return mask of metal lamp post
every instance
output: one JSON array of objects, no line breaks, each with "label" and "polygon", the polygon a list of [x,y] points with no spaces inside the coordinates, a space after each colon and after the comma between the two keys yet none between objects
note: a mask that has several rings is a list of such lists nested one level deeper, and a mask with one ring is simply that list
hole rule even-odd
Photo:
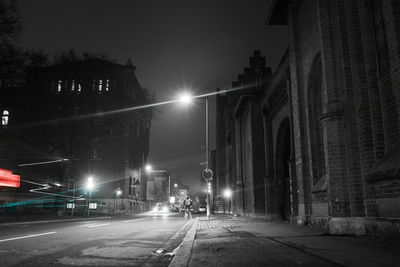
[{"label": "metal lamp post", "polygon": [[[206,168],[208,171],[209,167],[209,131],[208,114],[209,116],[208,107],[208,99],[206,96],[205,101],[205,121],[206,141],[205,156]],[[211,183],[209,180],[207,183],[207,218],[209,219],[211,215],[210,206],[210,197],[211,187]]]}]

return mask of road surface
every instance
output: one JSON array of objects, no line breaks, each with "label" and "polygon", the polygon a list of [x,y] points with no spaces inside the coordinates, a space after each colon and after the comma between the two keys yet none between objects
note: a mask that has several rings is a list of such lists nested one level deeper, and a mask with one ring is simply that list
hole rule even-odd
[{"label": "road surface", "polygon": [[161,266],[168,266],[172,257],[164,256],[165,252],[172,252],[182,241],[193,220],[185,220],[181,214],[173,214],[169,216],[154,215],[128,216],[116,218],[82,221],[16,225],[0,226],[0,266],[121,266],[134,266],[138,265]]}]

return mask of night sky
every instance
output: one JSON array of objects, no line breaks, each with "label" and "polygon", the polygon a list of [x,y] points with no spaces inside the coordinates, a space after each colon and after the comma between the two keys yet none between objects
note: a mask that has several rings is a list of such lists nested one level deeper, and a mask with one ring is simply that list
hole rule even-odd
[{"label": "night sky", "polygon": [[[287,31],[285,26],[269,26],[265,25],[269,0],[204,0],[200,1],[188,0],[168,0],[112,0],[18,0],[23,22],[22,44],[27,48],[41,50],[51,54],[72,48],[80,51],[103,52],[116,59],[118,63],[124,64],[129,56],[136,68],[137,77],[142,86],[156,93],[157,101],[170,100],[185,89],[197,94],[214,91],[218,87],[226,90],[248,64],[248,59],[254,49],[261,50],[262,55],[266,57],[268,66],[275,68],[287,46]],[[157,108],[151,129],[150,154],[148,160],[157,169],[169,169],[172,181],[179,180],[183,183],[189,185],[192,192],[200,189],[200,172],[203,167],[199,164],[205,161],[204,140],[205,131],[204,100],[198,100],[190,107],[184,107],[174,104]],[[215,97],[210,97],[210,149],[215,148]]]}]

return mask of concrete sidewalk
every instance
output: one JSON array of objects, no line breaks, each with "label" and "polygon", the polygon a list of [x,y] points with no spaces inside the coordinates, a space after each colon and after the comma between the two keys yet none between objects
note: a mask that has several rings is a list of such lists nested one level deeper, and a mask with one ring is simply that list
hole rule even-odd
[{"label": "concrete sidewalk", "polygon": [[199,217],[193,224],[179,250],[169,266],[400,266],[400,243],[369,237],[341,236],[330,236],[309,227],[291,224],[284,222],[269,222],[262,218],[234,217],[223,215],[215,215],[208,221],[206,217]]}]

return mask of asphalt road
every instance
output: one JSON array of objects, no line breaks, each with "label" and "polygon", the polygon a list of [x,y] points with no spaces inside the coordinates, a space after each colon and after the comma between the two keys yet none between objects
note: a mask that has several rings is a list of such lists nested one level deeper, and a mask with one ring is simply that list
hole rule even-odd
[{"label": "asphalt road", "polygon": [[[174,214],[167,216],[149,214],[137,216],[84,221],[65,222],[0,226],[0,266],[121,266],[135,266],[139,265],[168,266],[172,257],[165,256],[165,252],[171,252],[180,244],[191,224],[191,220],[185,220],[181,214]],[[160,253],[155,252],[161,249],[165,250]]]}]

